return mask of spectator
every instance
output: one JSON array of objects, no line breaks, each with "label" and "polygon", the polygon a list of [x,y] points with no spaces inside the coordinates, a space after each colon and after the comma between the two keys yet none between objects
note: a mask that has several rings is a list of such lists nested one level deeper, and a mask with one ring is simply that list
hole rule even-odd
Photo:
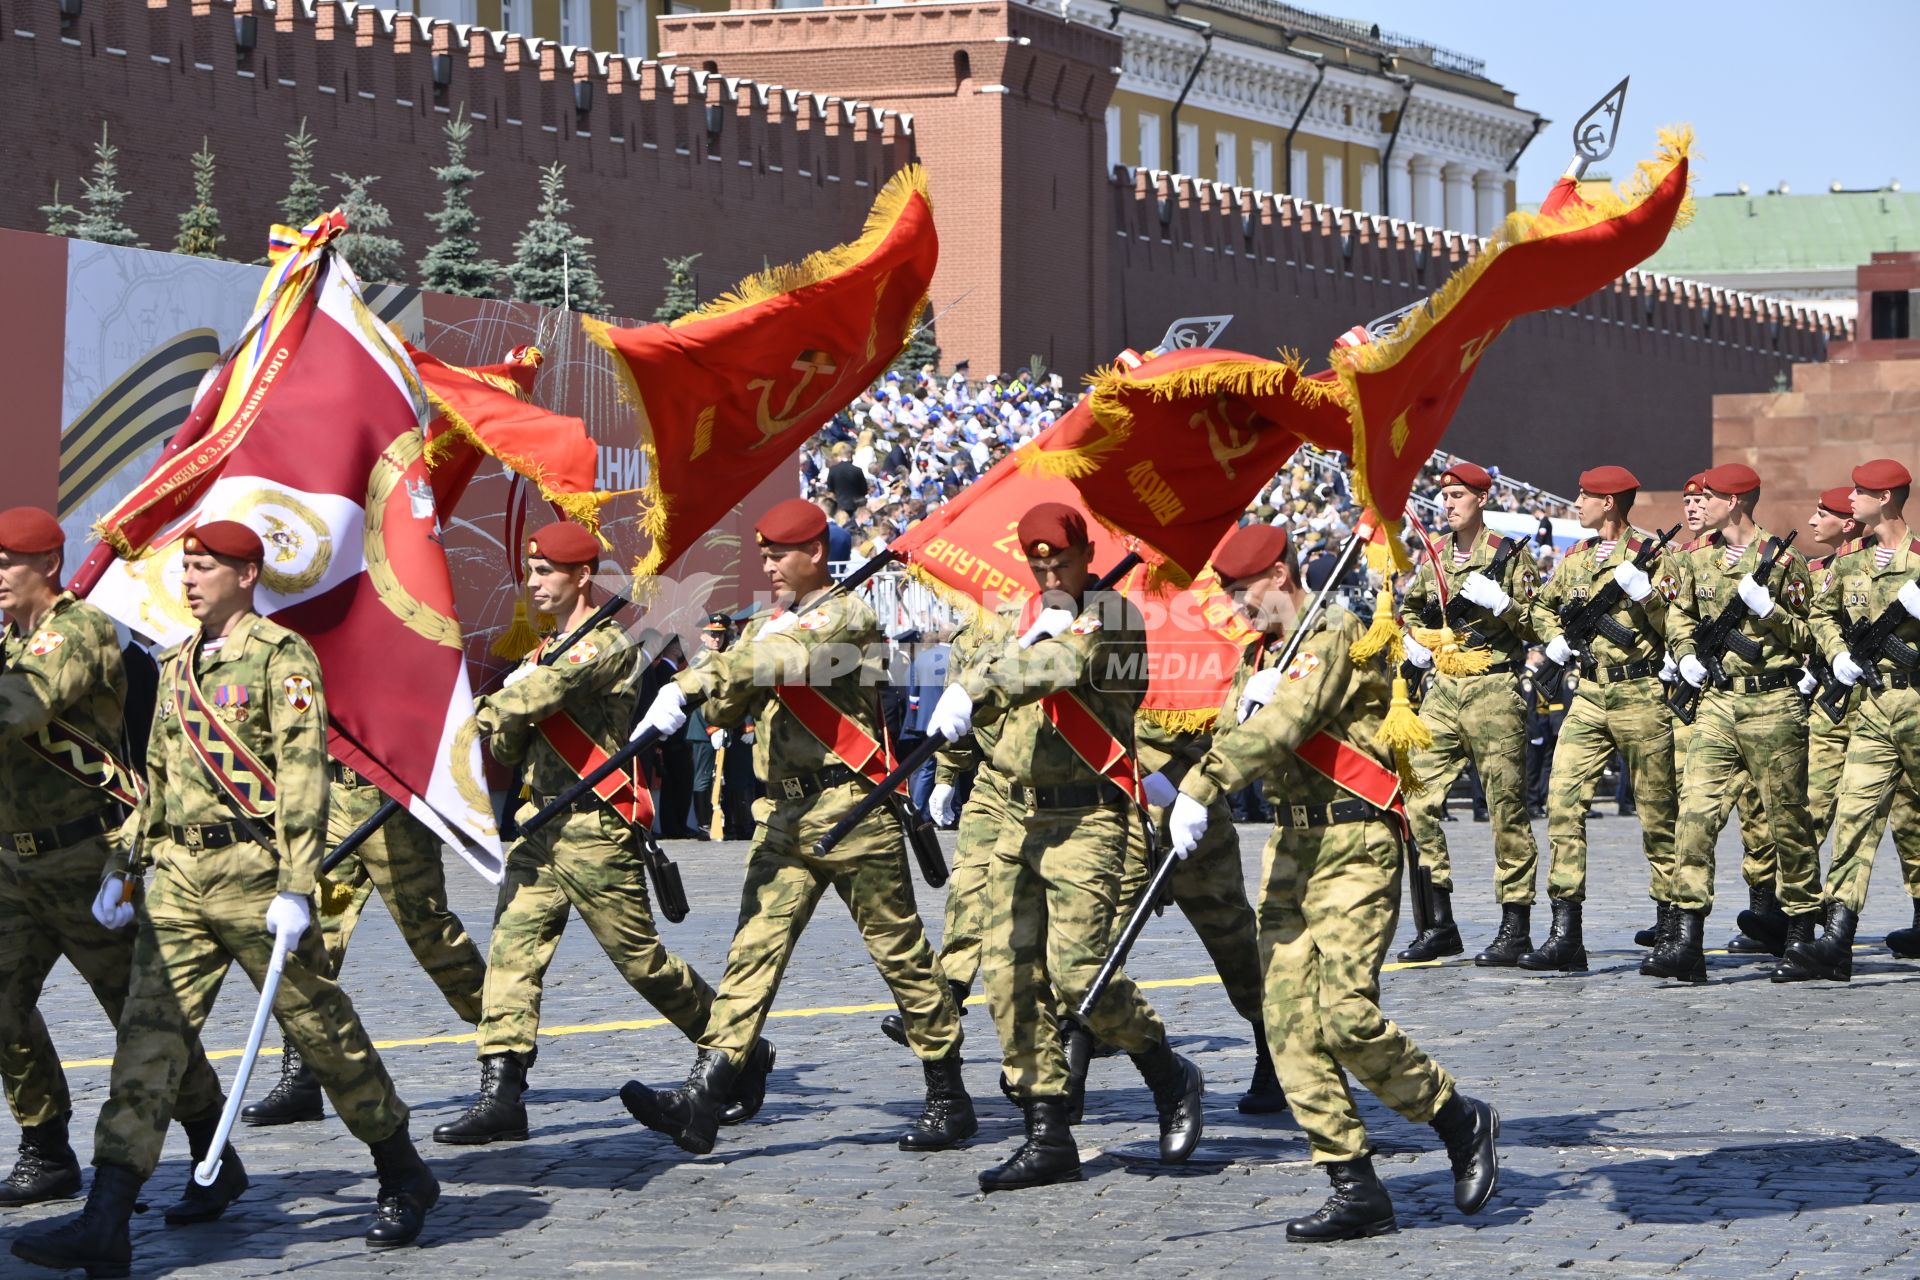
[{"label": "spectator", "polygon": [[831,454],[833,461],[827,471],[826,485],[837,506],[842,510],[852,511],[865,501],[870,491],[869,479],[866,473],[853,462],[854,450],[844,442],[833,445]]}]

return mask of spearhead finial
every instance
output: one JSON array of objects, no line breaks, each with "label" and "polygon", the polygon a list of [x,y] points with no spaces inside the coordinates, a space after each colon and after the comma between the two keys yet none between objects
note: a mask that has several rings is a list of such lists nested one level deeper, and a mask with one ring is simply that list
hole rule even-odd
[{"label": "spearhead finial", "polygon": [[1575,180],[1582,178],[1589,166],[1605,159],[1612,153],[1618,134],[1630,77],[1625,77],[1576,122],[1573,129],[1575,155],[1566,172],[1565,177]]}]

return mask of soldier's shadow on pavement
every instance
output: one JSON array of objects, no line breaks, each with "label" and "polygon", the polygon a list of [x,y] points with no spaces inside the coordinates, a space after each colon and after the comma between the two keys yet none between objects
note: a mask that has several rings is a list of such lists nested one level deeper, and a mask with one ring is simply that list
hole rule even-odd
[{"label": "soldier's shadow on pavement", "polygon": [[1595,1167],[1590,1177],[1610,1186],[1612,1209],[1634,1223],[1694,1224],[1760,1217],[1785,1216],[1812,1210],[1920,1203],[1920,1152],[1877,1136],[1728,1146],[1701,1153],[1645,1158]]}]

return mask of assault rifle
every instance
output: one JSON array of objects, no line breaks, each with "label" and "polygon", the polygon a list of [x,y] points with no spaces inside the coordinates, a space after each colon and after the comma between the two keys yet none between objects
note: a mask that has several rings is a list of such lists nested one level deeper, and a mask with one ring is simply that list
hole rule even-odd
[{"label": "assault rifle", "polygon": [[[1470,610],[1478,607],[1457,589],[1449,597],[1443,612],[1431,606],[1423,613],[1422,624],[1435,627],[1441,625],[1457,633],[1463,631]],[[1478,571],[1498,584],[1504,575],[1507,565],[1518,551],[1529,545],[1533,536],[1530,532],[1504,538],[1486,568]],[[1418,687],[1432,668],[1418,667],[1409,660],[1401,665],[1401,675],[1408,681],[1410,692],[1417,696]],[[1434,564],[1435,582],[1439,582],[1439,564]]]},{"label": "assault rifle", "polygon": [[[1759,661],[1762,655],[1760,642],[1740,633],[1739,627],[1750,614],[1749,606],[1736,594],[1715,617],[1704,624],[1695,634],[1695,656],[1706,669],[1706,678],[1698,688],[1681,679],[1669,694],[1668,701],[1675,716],[1684,724],[1692,724],[1706,687],[1724,682],[1723,658],[1729,650],[1750,663]],[[1772,539],[1761,562],[1752,575],[1756,583],[1763,586],[1776,563],[1797,537],[1797,529],[1785,537]]]},{"label": "assault rifle", "polygon": [[[1852,621],[1843,606],[1840,611],[1840,620],[1848,654],[1861,671],[1858,684],[1876,692],[1884,689],[1885,681],[1877,666],[1883,658],[1910,672],[1920,663],[1920,650],[1896,637],[1894,631],[1911,616],[1899,601],[1895,599],[1876,619]],[[1852,688],[1838,680],[1829,670],[1819,699],[1822,710],[1839,722]]]},{"label": "assault rifle", "polygon": [[[1584,602],[1571,602],[1561,610],[1563,637],[1572,649],[1584,652],[1596,634],[1622,647],[1631,645],[1636,637],[1631,630],[1610,616],[1626,593],[1617,581],[1610,578]],[[1661,552],[1683,526],[1677,524],[1642,546],[1632,559],[1633,565],[1643,572],[1649,570]],[[1535,689],[1557,689],[1565,666],[1548,659],[1534,673]]]}]

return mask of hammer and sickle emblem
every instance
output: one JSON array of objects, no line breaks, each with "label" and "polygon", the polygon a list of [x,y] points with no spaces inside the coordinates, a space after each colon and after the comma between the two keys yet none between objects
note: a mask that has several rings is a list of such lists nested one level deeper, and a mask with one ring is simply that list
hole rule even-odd
[{"label": "hammer and sickle emblem", "polygon": [[1224,397],[1217,397],[1214,404],[1190,416],[1190,426],[1205,426],[1210,451],[1228,479],[1237,478],[1233,461],[1252,451],[1258,443],[1258,433],[1251,429],[1243,430],[1232,423],[1226,416],[1227,403]]},{"label": "hammer and sickle emblem", "polygon": [[[808,350],[800,353],[790,367],[801,375],[777,411],[771,409],[771,399],[777,379],[755,379],[749,381],[748,387],[761,393],[756,410],[756,425],[762,437],[750,450],[760,449],[787,431],[796,420],[830,401],[843,373],[834,355],[825,351]],[[800,398],[817,377],[827,379],[819,395],[803,405]]]}]

